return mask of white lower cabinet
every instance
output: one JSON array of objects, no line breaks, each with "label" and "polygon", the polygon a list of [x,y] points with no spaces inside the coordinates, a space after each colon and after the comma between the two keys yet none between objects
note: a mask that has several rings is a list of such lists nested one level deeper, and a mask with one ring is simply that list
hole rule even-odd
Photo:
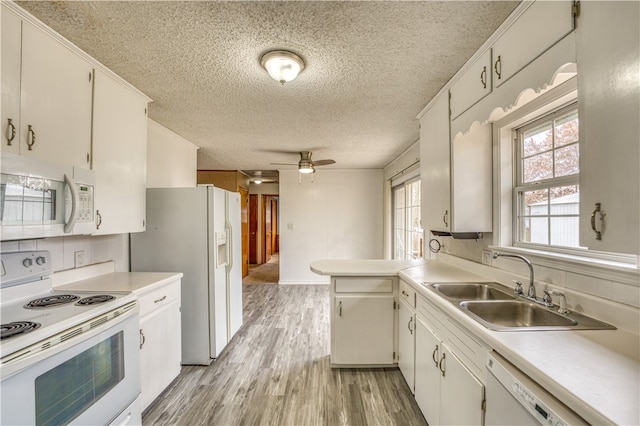
[{"label": "white lower cabinet", "polygon": [[415,391],[415,398],[427,422],[432,425],[483,425],[484,409],[484,386],[442,339],[418,316],[416,326],[416,342]]},{"label": "white lower cabinet", "polygon": [[140,304],[140,350],[141,372],[141,400],[142,410],[146,409],[165,388],[177,377],[181,369],[181,316],[180,281],[176,280],[139,296]]},{"label": "white lower cabinet", "polygon": [[331,365],[336,366],[378,366],[393,365],[395,361],[394,329],[395,325],[395,295],[396,279],[375,277],[340,277],[332,278],[331,319]]},{"label": "white lower cabinet", "polygon": [[407,304],[400,298],[398,317],[398,366],[412,392],[415,392],[415,343],[416,317],[414,309]]}]

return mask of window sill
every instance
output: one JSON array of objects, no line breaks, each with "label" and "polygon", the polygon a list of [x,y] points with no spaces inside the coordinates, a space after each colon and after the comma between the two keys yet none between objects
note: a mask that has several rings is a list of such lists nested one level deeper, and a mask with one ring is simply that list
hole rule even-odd
[{"label": "window sill", "polygon": [[505,246],[488,246],[493,251],[523,255],[530,259],[534,265],[552,268],[612,281],[638,286],[640,286],[640,270],[637,265],[626,263],[571,254],[561,253],[521,247]]}]

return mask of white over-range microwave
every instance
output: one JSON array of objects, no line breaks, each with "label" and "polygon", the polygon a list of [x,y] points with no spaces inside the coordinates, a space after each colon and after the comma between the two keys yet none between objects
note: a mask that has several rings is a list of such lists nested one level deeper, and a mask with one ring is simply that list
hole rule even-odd
[{"label": "white over-range microwave", "polygon": [[69,235],[93,234],[96,228],[94,204],[95,178],[93,171],[74,167],[67,167],[51,164],[14,154],[2,153],[0,169],[0,239],[4,241]]}]

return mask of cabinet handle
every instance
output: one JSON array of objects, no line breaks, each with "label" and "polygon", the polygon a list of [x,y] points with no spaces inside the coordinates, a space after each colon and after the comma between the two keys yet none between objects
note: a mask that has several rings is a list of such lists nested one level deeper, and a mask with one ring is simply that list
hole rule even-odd
[{"label": "cabinet handle", "polygon": [[6,131],[7,145],[11,146],[16,134],[16,130],[15,126],[12,122],[12,118],[8,118],[8,123]]},{"label": "cabinet handle", "polygon": [[499,55],[494,65],[494,70],[499,80],[501,79],[501,56]]},{"label": "cabinet handle", "polygon": [[139,330],[140,336],[140,348],[141,350],[143,346],[146,340],[146,339],[143,333],[142,329]]},{"label": "cabinet handle", "polygon": [[438,365],[438,362],[436,358],[436,355],[439,349],[439,347],[440,346],[436,345],[434,350],[432,354],[432,360],[433,360],[436,367],[437,369]]},{"label": "cabinet handle", "polygon": [[[443,377],[445,376],[445,371],[446,366],[444,365],[445,357],[445,355],[447,354],[443,353],[439,363],[438,368],[439,368],[441,372]],[[444,366],[445,368],[443,368]]]},{"label": "cabinet handle", "polygon": [[488,88],[487,87],[487,81],[486,76],[487,78],[487,68],[488,67],[484,66],[480,76],[480,80],[482,84],[484,89]]},{"label": "cabinet handle", "polygon": [[603,222],[604,218],[604,216],[601,210],[601,203],[595,203],[596,208],[594,210],[591,215],[590,220],[591,227],[594,232],[595,232],[596,236],[596,240],[602,240],[601,231],[597,230],[596,225],[596,215],[597,213],[600,217],[600,221]]},{"label": "cabinet handle", "polygon": [[159,303],[165,300],[167,296],[165,295],[159,299],[155,300],[154,303]]},{"label": "cabinet handle", "polygon": [[412,325],[413,321],[413,317],[411,317],[409,322],[408,323],[408,328],[411,334],[413,334],[413,330]]},{"label": "cabinet handle", "polygon": [[443,221],[446,227],[449,227],[448,220],[448,214],[449,214],[448,210],[446,210],[443,216]]},{"label": "cabinet handle", "polygon": [[339,316],[342,317],[342,301],[340,301],[339,304]]},{"label": "cabinet handle", "polygon": [[32,127],[32,125],[28,125],[27,138],[27,140],[28,150],[32,150],[32,146],[35,144],[36,140],[36,135]]},{"label": "cabinet handle", "polygon": [[98,209],[96,212],[96,229],[99,229],[101,225],[102,221],[102,218],[100,213]]}]

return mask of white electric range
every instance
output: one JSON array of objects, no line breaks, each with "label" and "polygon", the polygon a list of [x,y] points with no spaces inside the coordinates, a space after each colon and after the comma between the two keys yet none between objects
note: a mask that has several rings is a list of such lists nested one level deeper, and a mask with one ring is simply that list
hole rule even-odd
[{"label": "white electric range", "polygon": [[131,293],[61,292],[52,289],[52,263],[50,253],[46,251],[25,252],[2,253],[0,277],[0,316],[2,332],[0,343],[0,390],[2,394],[0,424],[140,424],[141,420],[138,398],[140,391],[138,301]]}]

